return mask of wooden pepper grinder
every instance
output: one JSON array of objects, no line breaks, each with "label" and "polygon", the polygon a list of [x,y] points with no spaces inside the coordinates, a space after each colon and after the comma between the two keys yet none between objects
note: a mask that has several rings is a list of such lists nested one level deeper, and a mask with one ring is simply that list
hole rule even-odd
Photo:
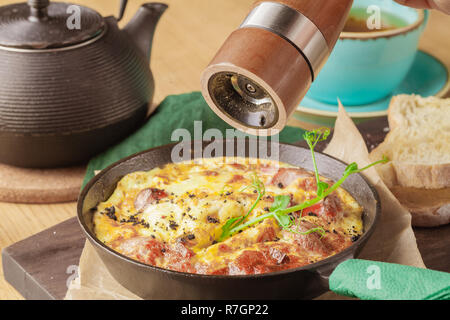
[{"label": "wooden pepper grinder", "polygon": [[230,35],[202,75],[202,92],[209,106],[225,121],[234,127],[253,135],[265,136],[277,134],[284,128],[288,120],[303,98],[329,56],[343,28],[351,7],[353,0],[279,0],[277,1],[257,1],[240,27]]}]

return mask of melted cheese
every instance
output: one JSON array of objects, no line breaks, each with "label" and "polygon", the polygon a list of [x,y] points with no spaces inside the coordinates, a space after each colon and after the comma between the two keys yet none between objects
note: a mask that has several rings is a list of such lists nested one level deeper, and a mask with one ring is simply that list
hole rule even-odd
[{"label": "melted cheese", "polygon": [[[254,218],[266,213],[276,195],[290,195],[294,203],[301,203],[306,199],[314,197],[316,191],[306,188],[301,188],[304,177],[300,177],[285,186],[270,183],[280,168],[294,168],[286,164],[270,161],[238,158],[228,159],[203,159],[200,163],[189,162],[176,164],[169,164],[162,168],[156,168],[148,172],[136,172],[126,175],[118,184],[114,192],[108,200],[98,205],[94,218],[95,232],[98,239],[114,249],[135,259],[162,267],[182,271],[201,273],[211,273],[220,272],[229,274],[242,273],[252,273],[252,271],[243,271],[244,266],[251,265],[258,252],[262,252],[267,256],[270,252],[270,260],[288,256],[291,267],[312,263],[337,253],[351,244],[351,238],[362,234],[363,230],[362,218],[362,209],[349,193],[339,188],[335,193],[339,201],[339,210],[343,216],[329,221],[319,214],[307,214],[301,219],[305,223],[322,227],[328,232],[324,238],[318,240],[317,234],[299,237],[281,229],[275,220],[271,218],[252,226],[220,243],[217,243],[223,225],[228,219],[245,215],[258,197],[252,188],[243,189],[252,183],[252,174],[256,173],[265,186],[266,194],[246,220]],[[188,260],[184,252],[181,259],[188,261],[189,268],[164,256],[165,249],[156,252],[157,259],[142,258],[149,253],[142,249],[148,239],[154,239],[158,243],[175,249],[171,250],[180,256],[180,243],[192,253]],[[145,189],[160,190],[164,192],[164,197],[153,201],[140,210],[135,209],[135,202],[139,194]],[[143,240],[126,243],[131,239]],[[259,269],[255,268],[251,269],[256,274]],[[279,264],[286,264],[283,259]]]}]

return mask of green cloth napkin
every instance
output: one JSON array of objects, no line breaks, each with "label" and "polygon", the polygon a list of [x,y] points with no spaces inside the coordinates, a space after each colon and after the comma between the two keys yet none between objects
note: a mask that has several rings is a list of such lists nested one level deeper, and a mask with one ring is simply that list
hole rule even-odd
[{"label": "green cloth napkin", "polygon": [[339,265],[330,276],[329,283],[330,290],[340,295],[359,298],[365,300],[450,300],[450,273],[436,271],[395,264],[353,259],[344,262]]},{"label": "green cloth napkin", "polygon": [[[219,118],[209,107],[199,91],[185,94],[168,96],[160,105],[156,111],[144,125],[139,129],[120,143],[112,147],[94,158],[89,162],[86,175],[83,184],[83,188],[90,179],[94,177],[94,171],[103,169],[115,162],[134,154],[154,147],[177,142],[171,140],[172,133],[176,129],[185,127],[190,133],[193,140],[194,134],[194,121],[202,121],[202,134],[208,129],[214,128],[218,129],[224,134],[226,129],[231,129],[233,128]],[[287,127],[279,134],[279,141],[286,143],[293,143],[303,140],[302,136],[304,132],[301,128]]]}]

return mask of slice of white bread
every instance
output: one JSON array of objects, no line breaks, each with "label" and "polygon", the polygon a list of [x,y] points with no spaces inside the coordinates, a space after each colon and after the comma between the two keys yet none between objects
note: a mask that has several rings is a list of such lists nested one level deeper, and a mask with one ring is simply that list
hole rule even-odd
[{"label": "slice of white bread", "polygon": [[379,159],[385,154],[392,162],[379,167],[379,172],[382,178],[389,187],[397,185],[407,187],[431,189],[438,189],[450,187],[450,99],[441,99],[433,97],[425,98],[414,95],[400,95],[393,98],[389,107],[388,117],[389,125],[391,130],[382,144],[372,151],[371,155],[372,159]]},{"label": "slice of white bread", "polygon": [[392,98],[388,114],[389,125],[391,130],[382,144],[372,151],[370,158],[375,161],[386,155],[391,161],[386,164],[376,167],[383,180],[397,198],[412,213],[412,224],[416,226],[431,227],[450,223],[450,99],[441,99],[433,97],[425,98],[414,95],[400,95]]}]

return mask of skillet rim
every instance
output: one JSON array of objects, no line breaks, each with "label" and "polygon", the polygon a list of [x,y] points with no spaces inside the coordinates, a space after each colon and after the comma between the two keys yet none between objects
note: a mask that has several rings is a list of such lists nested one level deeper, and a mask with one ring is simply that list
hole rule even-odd
[{"label": "skillet rim", "polygon": [[[126,262],[142,268],[149,269],[154,272],[161,272],[172,278],[180,277],[187,278],[197,278],[211,280],[227,280],[271,278],[301,271],[306,271],[318,273],[316,269],[320,269],[327,265],[331,266],[332,271],[324,275],[319,272],[319,276],[327,278],[334,271],[336,262],[339,264],[347,260],[346,257],[357,258],[355,254],[359,249],[365,245],[372,235],[379,222],[381,213],[381,201],[377,190],[368,179],[361,173],[356,174],[364,181],[369,188],[376,202],[375,214],[372,226],[355,242],[350,246],[342,251],[334,255],[315,263],[295,268],[261,274],[239,275],[210,275],[190,273],[171,270],[143,263],[128,257],[120,253],[115,251],[99,240],[89,229],[83,219],[83,205],[87,194],[95,183],[110,171],[121,164],[150,152],[156,151],[160,149],[165,149],[172,150],[174,146],[181,143],[177,142],[152,148],[133,154],[113,163],[101,171],[90,180],[82,190],[77,201],[77,219],[83,231],[89,240],[101,249],[114,256]],[[289,143],[269,142],[273,144],[283,145],[309,151],[311,151],[307,148]],[[348,167],[346,162],[321,152],[315,151],[314,152],[320,154]],[[235,141],[239,139],[221,139],[220,142]],[[204,150],[204,144],[212,141],[199,140]],[[199,141],[194,140],[187,142],[182,142],[192,144]],[[128,174],[133,172],[129,172],[124,175]]]}]

